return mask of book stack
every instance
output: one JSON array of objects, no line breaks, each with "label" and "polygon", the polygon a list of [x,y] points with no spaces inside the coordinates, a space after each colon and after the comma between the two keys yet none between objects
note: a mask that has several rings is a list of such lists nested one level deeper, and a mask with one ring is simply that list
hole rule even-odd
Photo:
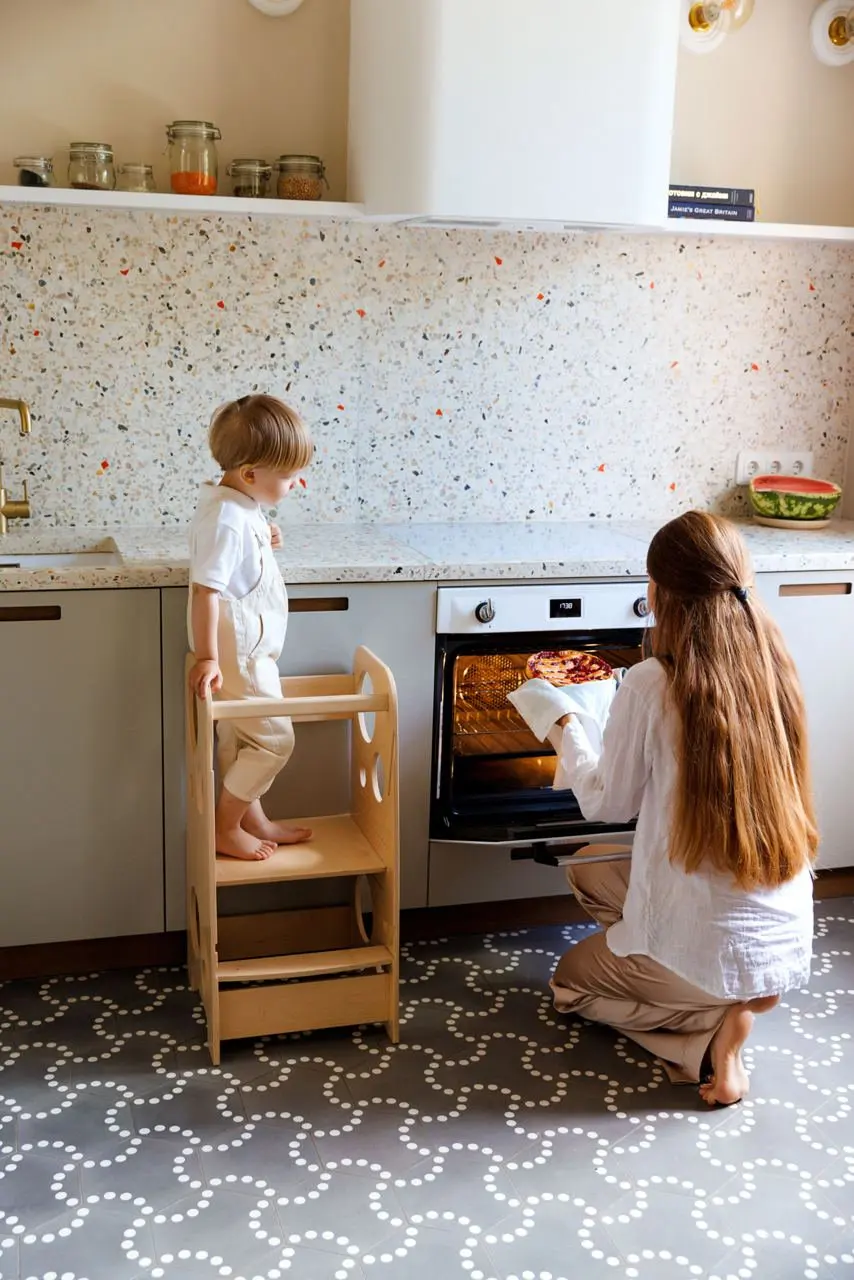
[{"label": "book stack", "polygon": [[755,193],[753,189],[722,187],[708,187],[688,185],[671,185],[669,189],[668,214],[669,218],[699,218],[733,222],[738,221],[751,222],[755,221]]}]

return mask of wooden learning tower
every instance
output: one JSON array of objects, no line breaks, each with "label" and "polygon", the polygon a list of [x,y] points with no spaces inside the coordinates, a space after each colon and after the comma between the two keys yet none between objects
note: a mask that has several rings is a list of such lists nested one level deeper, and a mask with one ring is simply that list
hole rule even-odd
[{"label": "wooden learning tower", "polygon": [[[221,1041],[382,1021],[393,1043],[399,1038],[399,835],[396,689],[391,671],[366,648],[357,649],[351,674],[283,678],[283,702],[260,699],[236,702],[197,699],[187,688],[187,860],[188,962],[191,987],[200,993],[206,1016],[209,1053],[214,1066],[220,1062]],[[215,724],[220,720],[289,715],[295,723],[328,720],[350,721],[351,801],[349,814],[293,820],[314,830],[306,844],[279,847],[268,860],[254,862],[216,856],[214,831],[215,791],[214,758]],[[343,905],[235,916],[218,914],[218,890],[233,886],[316,880],[341,877],[349,882],[350,902]],[[371,894],[371,922],[369,934],[361,911],[365,883]]]}]

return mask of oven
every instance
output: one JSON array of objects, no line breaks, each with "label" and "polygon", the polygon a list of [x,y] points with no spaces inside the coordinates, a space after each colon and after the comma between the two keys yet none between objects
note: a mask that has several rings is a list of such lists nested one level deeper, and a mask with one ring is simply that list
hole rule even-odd
[{"label": "oven", "polygon": [[596,654],[616,669],[630,668],[646,656],[648,610],[643,582],[618,582],[478,588],[442,588],[438,591],[431,819],[431,851],[454,848],[455,859],[474,849],[512,860],[562,866],[578,848],[597,843],[631,844],[634,825],[590,823],[584,817],[572,792],[552,790],[557,758],[549,743],[539,743],[506,696],[524,682],[528,658],[540,650],[575,650]]}]

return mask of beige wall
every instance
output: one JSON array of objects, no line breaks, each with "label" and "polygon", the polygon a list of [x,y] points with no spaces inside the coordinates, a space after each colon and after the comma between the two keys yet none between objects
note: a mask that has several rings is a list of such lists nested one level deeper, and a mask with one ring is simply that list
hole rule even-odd
[{"label": "beige wall", "polygon": [[[164,128],[174,117],[211,119],[222,129],[221,163],[238,155],[271,158],[287,151],[320,154],[328,165],[331,198],[345,199],[349,0],[309,0],[291,17],[268,18],[241,0],[25,0],[4,23],[0,60],[0,182],[13,181],[12,157],[21,153],[54,154],[63,186],[68,155],[61,154],[71,140],[106,140],[115,146],[118,160],[154,162],[161,190],[168,184]],[[221,164],[221,191],[229,191]]]},{"label": "beige wall", "polygon": [[815,8],[815,0],[759,0],[750,22],[712,54],[698,56],[680,51],[672,180],[682,183],[714,183],[755,188],[764,221],[854,226],[854,64],[838,69],[823,66],[812,53],[808,25]]}]

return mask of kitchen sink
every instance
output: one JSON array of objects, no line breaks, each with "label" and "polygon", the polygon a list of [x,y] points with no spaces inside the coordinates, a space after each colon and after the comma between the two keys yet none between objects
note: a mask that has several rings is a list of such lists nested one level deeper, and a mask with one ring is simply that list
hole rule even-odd
[{"label": "kitchen sink", "polygon": [[121,565],[122,558],[118,551],[81,551],[69,553],[50,553],[4,554],[0,549],[0,574],[5,570],[55,570],[80,568],[84,569],[117,566]]}]

